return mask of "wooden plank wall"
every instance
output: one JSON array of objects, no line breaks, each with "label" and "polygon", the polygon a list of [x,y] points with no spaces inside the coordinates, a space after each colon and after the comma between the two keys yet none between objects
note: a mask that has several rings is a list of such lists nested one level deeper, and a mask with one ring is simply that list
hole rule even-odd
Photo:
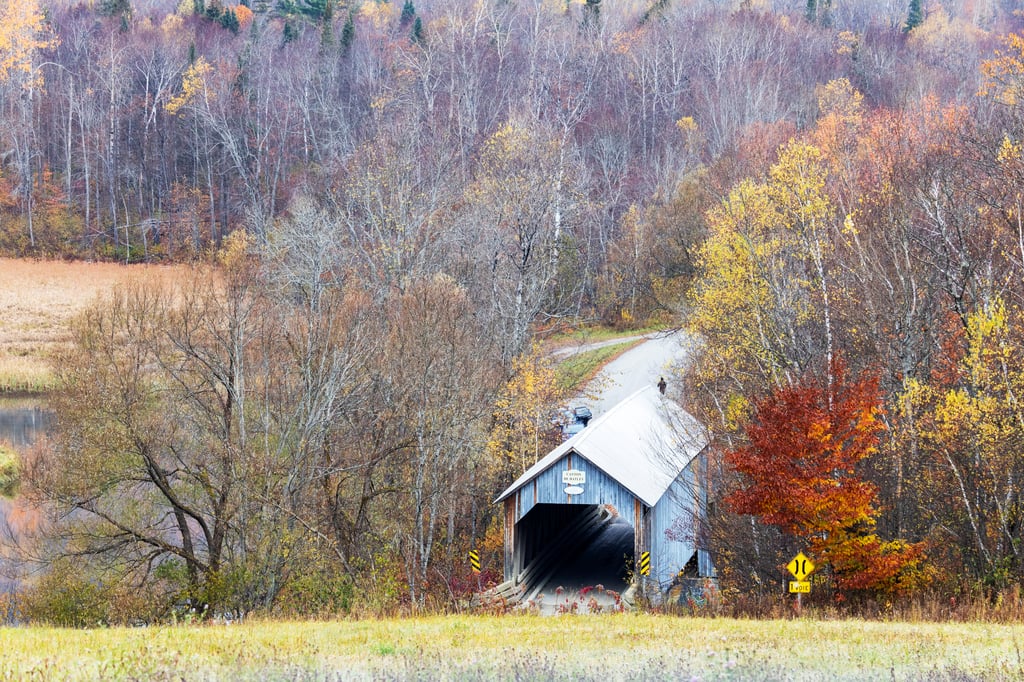
[{"label": "wooden plank wall", "polygon": [[[536,504],[545,503],[578,505],[599,504],[610,505],[629,522],[633,524],[633,507],[634,495],[597,467],[574,452],[569,452],[549,468],[521,487],[512,497],[517,499],[515,521],[522,519]],[[562,481],[562,471],[573,469],[585,472],[586,480],[582,487],[584,493],[577,495],[569,495],[564,492],[566,486]]]}]

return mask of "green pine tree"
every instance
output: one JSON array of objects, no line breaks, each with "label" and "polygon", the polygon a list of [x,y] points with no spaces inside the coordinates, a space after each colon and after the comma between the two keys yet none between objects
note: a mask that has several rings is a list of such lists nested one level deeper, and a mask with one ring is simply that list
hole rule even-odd
[{"label": "green pine tree", "polygon": [[283,28],[282,37],[282,45],[284,45],[294,41],[299,37],[299,33],[294,24],[290,21],[286,21]]},{"label": "green pine tree", "polygon": [[400,15],[400,26],[403,27],[407,26],[416,16],[416,11],[412,0],[405,0]]},{"label": "green pine tree", "polygon": [[595,28],[599,26],[600,16],[600,8],[601,0],[585,0],[583,7],[583,13],[582,26],[585,28]]},{"label": "green pine tree", "polygon": [[112,16],[129,17],[132,13],[132,8],[129,0],[103,0],[100,5],[100,13],[107,16]]},{"label": "green pine tree", "polygon": [[206,8],[205,15],[206,19],[212,21],[219,21],[222,15],[222,9],[218,0],[213,0]]},{"label": "green pine tree", "polygon": [[318,21],[328,13],[332,4],[332,0],[302,0],[296,6],[297,11],[302,14],[315,21]]},{"label": "green pine tree", "polygon": [[910,0],[907,19],[906,23],[903,29],[903,33],[908,33],[922,23],[924,19],[921,0]]},{"label": "green pine tree", "polygon": [[410,35],[410,40],[417,45],[423,41],[423,30],[421,18],[417,16],[414,21]]},{"label": "green pine tree", "polygon": [[343,54],[347,54],[355,38],[355,27],[352,13],[350,11],[343,26],[340,41],[340,47]]},{"label": "green pine tree", "polygon": [[229,8],[224,11],[219,20],[221,26],[236,35],[237,35],[240,29],[240,24],[234,9]]}]

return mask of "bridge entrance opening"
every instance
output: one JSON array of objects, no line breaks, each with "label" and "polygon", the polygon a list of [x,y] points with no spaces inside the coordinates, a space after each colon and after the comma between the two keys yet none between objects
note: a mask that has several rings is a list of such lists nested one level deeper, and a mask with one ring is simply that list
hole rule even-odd
[{"label": "bridge entrance opening", "polygon": [[534,599],[541,593],[553,596],[559,588],[566,593],[578,593],[586,588],[602,588],[622,594],[627,588],[633,561],[635,539],[633,526],[608,507],[597,505],[537,504],[516,525],[516,561],[519,583],[523,585],[527,599]]}]

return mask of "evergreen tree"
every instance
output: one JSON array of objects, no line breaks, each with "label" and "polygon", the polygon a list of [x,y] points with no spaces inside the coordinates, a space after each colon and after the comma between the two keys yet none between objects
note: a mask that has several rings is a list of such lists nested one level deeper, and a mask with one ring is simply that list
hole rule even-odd
[{"label": "evergreen tree", "polygon": [[205,0],[193,0],[193,14],[201,15],[205,14]]},{"label": "evergreen tree", "polygon": [[328,1],[325,5],[321,19],[321,48],[327,48],[334,44],[333,30],[333,3]]},{"label": "evergreen tree", "polygon": [[923,22],[923,13],[921,0],[910,0],[907,19],[906,23],[903,29],[904,33],[908,33]]},{"label": "evergreen tree", "polygon": [[653,18],[662,17],[669,4],[669,0],[656,0],[641,16],[638,23],[641,25],[645,24]]},{"label": "evergreen tree", "polygon": [[206,7],[205,16],[207,20],[214,21],[219,21],[222,15],[222,9],[219,0],[212,0],[210,4]]},{"label": "evergreen tree", "polygon": [[414,21],[410,35],[410,40],[414,43],[418,44],[422,42],[423,38],[423,30],[421,18],[417,16]]},{"label": "evergreen tree", "polygon": [[347,54],[355,38],[355,27],[352,13],[350,11],[343,26],[340,41],[340,47],[343,54]]},{"label": "evergreen tree", "polygon": [[582,23],[584,28],[595,28],[599,25],[600,13],[600,6],[601,0],[585,0],[583,7],[583,21]]},{"label": "evergreen tree", "polygon": [[332,0],[301,0],[294,5],[297,12],[315,21],[321,20],[327,13],[331,12]]},{"label": "evergreen tree", "polygon": [[234,9],[229,8],[224,11],[219,20],[221,26],[236,35],[238,34],[240,28],[240,24]]},{"label": "evergreen tree", "polygon": [[299,37],[299,33],[294,24],[290,21],[286,21],[283,28],[282,39],[282,45],[284,45],[294,41]]},{"label": "evergreen tree", "polygon": [[416,11],[412,0],[405,0],[401,11],[400,20],[400,27],[406,27],[416,16]]},{"label": "evergreen tree", "polygon": [[130,0],[103,0],[100,6],[100,13],[107,16],[113,16],[128,17],[132,14],[132,10]]}]

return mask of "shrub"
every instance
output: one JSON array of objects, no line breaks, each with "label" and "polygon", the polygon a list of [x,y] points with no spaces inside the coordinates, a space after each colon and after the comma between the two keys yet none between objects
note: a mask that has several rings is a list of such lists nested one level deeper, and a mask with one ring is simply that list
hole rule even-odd
[{"label": "shrub", "polygon": [[16,494],[20,477],[20,463],[18,455],[13,449],[0,442],[0,497],[12,497]]},{"label": "shrub", "polygon": [[108,623],[109,590],[106,586],[83,575],[79,567],[68,559],[56,564],[23,594],[21,602],[21,615],[29,621],[63,627],[84,628]]}]

